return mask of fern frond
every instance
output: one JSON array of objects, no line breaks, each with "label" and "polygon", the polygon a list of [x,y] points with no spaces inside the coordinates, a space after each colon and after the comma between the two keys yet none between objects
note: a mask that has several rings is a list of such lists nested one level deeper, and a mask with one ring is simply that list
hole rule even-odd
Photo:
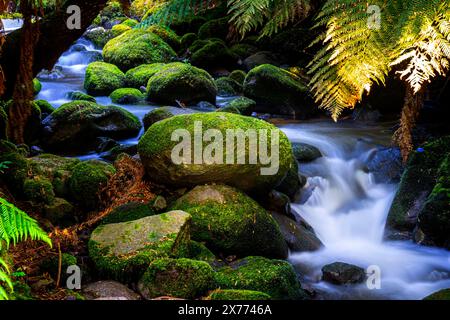
[{"label": "fern frond", "polygon": [[8,300],[9,298],[8,291],[12,291],[13,289],[13,285],[11,279],[9,275],[9,269],[6,263],[0,257],[0,300]]}]

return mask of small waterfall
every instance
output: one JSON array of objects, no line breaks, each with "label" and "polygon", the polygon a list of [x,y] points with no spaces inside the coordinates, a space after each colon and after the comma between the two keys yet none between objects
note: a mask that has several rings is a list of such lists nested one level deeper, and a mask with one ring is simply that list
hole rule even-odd
[{"label": "small waterfall", "polygon": [[2,20],[4,32],[7,34],[21,28],[23,24],[23,20],[21,19],[0,19]]},{"label": "small waterfall", "polygon": [[[402,299],[420,299],[437,290],[450,287],[450,252],[440,249],[420,246],[408,241],[384,241],[383,237],[387,214],[398,186],[386,184],[377,184],[370,173],[364,171],[364,163],[378,144],[388,144],[390,135],[379,127],[359,127],[353,122],[349,127],[345,124],[315,123],[314,124],[288,125],[281,128],[292,141],[307,143],[318,147],[325,156],[312,163],[301,165],[300,171],[309,177],[305,192],[307,198],[292,206],[296,213],[311,225],[325,247],[317,252],[301,253],[291,253],[290,260],[312,286],[329,298],[350,299],[374,299],[379,298]],[[320,281],[321,269],[324,265],[338,261],[354,264],[366,268],[370,266],[378,266],[381,272],[381,289],[369,290],[366,284],[350,286],[336,286]]]}]

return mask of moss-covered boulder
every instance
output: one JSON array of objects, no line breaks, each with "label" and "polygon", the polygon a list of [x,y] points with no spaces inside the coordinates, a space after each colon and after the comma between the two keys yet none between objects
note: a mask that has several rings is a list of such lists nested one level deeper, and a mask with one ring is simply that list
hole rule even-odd
[{"label": "moss-covered boulder", "polygon": [[23,188],[25,197],[27,200],[31,201],[36,204],[51,204],[55,197],[55,195],[52,184],[49,180],[44,177],[34,176],[36,177],[30,178],[25,180]]},{"label": "moss-covered boulder", "polygon": [[205,71],[184,63],[177,62],[168,64],[149,79],[147,86],[147,96],[148,100],[163,104],[169,104],[176,105],[177,101],[187,104],[194,104],[201,101],[207,101],[212,103],[216,103],[217,88],[212,77]]},{"label": "moss-covered boulder", "polygon": [[216,258],[214,254],[202,243],[192,240],[191,240],[189,244],[187,258],[189,258],[193,260],[203,261],[207,262],[211,264],[215,262]]},{"label": "moss-covered boulder", "polygon": [[110,177],[115,173],[115,169],[112,165],[96,160],[89,160],[91,161],[82,162],[76,165],[73,169],[72,174],[69,180],[70,190],[73,199],[78,202],[79,205],[87,209],[95,209],[100,203],[100,192],[106,185]]},{"label": "moss-covered boulder", "polygon": [[96,103],[96,101],[95,97],[79,91],[72,91],[67,94],[67,98],[73,101],[87,101],[91,102]]},{"label": "moss-covered boulder", "polygon": [[33,91],[34,95],[38,95],[42,89],[42,85],[40,81],[39,80],[35,78],[34,80],[33,78]]},{"label": "moss-covered boulder", "polygon": [[161,70],[161,68],[166,64],[162,63],[155,63],[153,64],[147,64],[141,65],[135,68],[128,70],[125,75],[126,85],[129,87],[139,89],[142,87],[146,87],[150,78],[154,75]]},{"label": "moss-covered boulder", "polygon": [[84,87],[88,94],[95,96],[107,96],[117,89],[124,87],[125,83],[125,76],[123,72],[115,66],[111,64],[103,62],[94,62],[89,64],[87,68],[84,83]]},{"label": "moss-covered boulder", "polygon": [[180,40],[180,45],[181,49],[185,49],[184,50],[190,47],[198,38],[197,34],[193,33],[187,33],[183,35]]},{"label": "moss-covered boulder", "polygon": [[77,219],[75,207],[71,203],[66,200],[62,198],[56,198],[49,204],[44,206],[42,211],[45,218],[49,220],[52,224],[61,227],[68,227],[72,225],[77,222]]},{"label": "moss-covered boulder", "polygon": [[134,29],[124,33],[108,42],[105,46],[103,52],[104,60],[117,66],[124,72],[143,64],[149,64],[159,62],[168,62],[177,56],[173,49],[158,36],[148,31]]},{"label": "moss-covered boulder", "polygon": [[159,212],[152,207],[151,203],[132,202],[119,206],[113,209],[110,213],[101,220],[101,224],[106,224],[126,222],[140,219],[149,216],[155,215]]},{"label": "moss-covered boulder", "polygon": [[133,88],[121,88],[112,92],[110,96],[111,100],[113,103],[122,104],[137,104],[145,100],[145,96],[140,90]]},{"label": "moss-covered boulder", "polygon": [[236,113],[235,110],[239,114],[243,115],[248,116],[252,115],[256,107],[256,103],[254,100],[244,97],[239,97],[237,98],[232,100],[219,110],[219,111]]},{"label": "moss-covered boulder", "polygon": [[[414,227],[427,199],[432,193],[433,189],[437,184],[439,177],[438,173],[442,163],[450,149],[450,135],[427,143],[415,151],[411,154],[401,179],[399,187],[389,212],[387,222],[390,227],[401,230],[407,230],[411,231]],[[441,192],[435,192],[436,195]]]},{"label": "moss-covered boulder", "polygon": [[244,94],[248,97],[255,100],[262,111],[277,114],[292,115],[298,118],[305,118],[313,114],[316,110],[309,96],[309,90],[305,81],[290,72],[272,65],[265,64],[252,69],[247,75],[244,84]]},{"label": "moss-covered boulder", "polygon": [[47,148],[51,150],[65,150],[84,149],[88,150],[96,147],[92,145],[96,137],[106,137],[119,139],[136,136],[139,132],[141,128],[141,124],[137,117],[124,109],[116,106],[102,106],[91,102],[83,101],[75,101],[63,105],[43,120],[45,142]]},{"label": "moss-covered boulder", "polygon": [[[44,100],[35,100],[34,102],[37,106],[40,109],[42,118],[44,118],[53,112],[55,109],[48,101]],[[1,115],[0,116],[1,119]],[[0,126],[1,128],[1,124]],[[0,112],[1,113],[1,110]],[[1,123],[1,120],[0,121]]]},{"label": "moss-covered boulder", "polygon": [[252,55],[258,52],[258,48],[255,46],[250,44],[244,43],[240,43],[233,45],[230,49],[230,51],[241,59],[243,60]]},{"label": "moss-covered boulder", "polygon": [[180,48],[180,38],[175,32],[170,29],[169,28],[158,25],[152,25],[146,30],[158,36],[172,48],[173,50],[178,51]]},{"label": "moss-covered boulder", "polygon": [[176,259],[165,258],[159,259],[152,262],[138,283],[138,287],[139,291],[144,298],[149,299],[165,296],[188,299],[192,299],[200,297],[215,287],[214,276],[214,272],[212,268],[208,263],[184,258]]},{"label": "moss-covered boulder", "polygon": [[438,291],[422,299],[425,300],[450,300],[450,289],[444,289],[439,291]]},{"label": "moss-covered boulder", "polygon": [[116,37],[132,29],[130,26],[123,24],[116,24],[118,25],[114,25],[111,30],[113,34],[114,37]]},{"label": "moss-covered boulder", "polygon": [[211,20],[207,22],[200,27],[198,31],[198,35],[200,39],[206,39],[216,37],[222,39],[226,39],[229,30],[228,23],[228,17],[225,17],[217,19]]},{"label": "moss-covered boulder", "polygon": [[84,35],[85,38],[89,40],[98,48],[103,48],[106,44],[110,40],[115,37],[114,32],[111,30],[106,30],[105,28],[101,27],[97,27],[87,31]]},{"label": "moss-covered boulder", "polygon": [[268,294],[272,299],[279,300],[296,300],[305,298],[305,294],[301,288],[295,272],[292,266],[288,262],[280,260],[272,260],[261,257],[252,256],[241,260],[236,261],[227,266],[220,268],[216,275],[216,279],[218,286],[222,289],[228,289],[251,290],[262,292]]},{"label": "moss-covered boulder", "polygon": [[240,84],[236,81],[228,77],[221,77],[217,79],[216,78],[215,82],[218,89],[218,95],[221,96],[235,96],[242,92],[242,85]]},{"label": "moss-covered boulder", "polygon": [[268,64],[276,66],[280,66],[282,62],[280,56],[270,51],[260,51],[248,57],[244,60],[242,64],[246,71],[249,71],[259,66],[266,64]]},{"label": "moss-covered boulder", "polygon": [[[286,135],[273,125],[261,120],[229,113],[217,112],[210,113],[199,113],[177,116],[157,122],[148,129],[138,144],[138,151],[147,173],[157,182],[174,186],[185,187],[214,182],[227,184],[248,192],[267,192],[282,182],[292,165],[292,147]],[[207,158],[200,164],[195,164],[190,153],[185,152],[182,146],[188,146],[192,148],[191,142],[193,142],[195,129],[199,127],[199,122],[201,122],[203,130],[214,129],[218,137],[223,136],[222,143],[223,155],[218,153],[212,158],[208,152],[203,153]],[[272,154],[272,143],[274,147],[274,154],[278,155],[278,164],[275,157],[268,161],[255,160],[250,163],[244,160],[243,156],[244,150],[246,158],[250,154],[254,160],[260,155],[248,140],[239,143],[230,135],[227,149],[226,144],[227,129],[232,133],[242,131],[248,133],[249,129],[256,130],[258,140],[267,135],[268,156]],[[184,142],[173,141],[172,135],[177,128],[185,131],[177,131],[185,136]],[[203,142],[204,151],[214,151],[206,148],[212,143]],[[175,164],[173,160],[172,154],[177,160]]]},{"label": "moss-covered boulder", "polygon": [[198,186],[179,199],[172,205],[172,209],[187,211],[192,217],[192,238],[197,241],[205,242],[206,246],[215,252],[219,252],[228,255],[235,255],[243,257],[253,254],[273,258],[287,258],[287,247],[277,224],[269,214],[253,200],[238,190],[224,185],[212,185],[210,186]]},{"label": "moss-covered boulder", "polygon": [[272,298],[267,294],[262,292],[249,290],[243,290],[223,289],[219,289],[211,292],[205,300],[223,300],[230,301],[237,300],[242,301],[259,300],[257,301],[265,300],[269,300]]},{"label": "moss-covered boulder", "polygon": [[241,70],[235,70],[231,72],[228,77],[234,80],[240,84],[243,85],[245,80],[246,74],[247,76],[246,72],[245,72]]},{"label": "moss-covered boulder", "polygon": [[146,270],[151,262],[158,258],[178,256],[187,250],[189,242],[189,235],[190,215],[181,211],[173,211],[167,213],[143,218],[138,220],[127,222],[102,225],[96,228],[93,232],[88,244],[89,250],[89,254],[101,275],[124,282],[133,282],[139,280]]},{"label": "moss-covered boulder", "polygon": [[190,61],[192,65],[209,70],[219,67],[232,68],[237,66],[238,57],[232,53],[224,43],[220,41],[212,41],[210,40],[205,42],[201,47],[202,42],[194,43],[190,50],[196,50],[192,51],[192,55]]}]

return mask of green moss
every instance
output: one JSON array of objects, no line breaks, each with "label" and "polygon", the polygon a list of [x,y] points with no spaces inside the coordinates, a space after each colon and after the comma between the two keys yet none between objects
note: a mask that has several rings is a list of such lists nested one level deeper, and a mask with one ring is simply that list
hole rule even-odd
[{"label": "green moss", "polygon": [[84,83],[84,87],[89,94],[95,96],[106,96],[112,93],[116,89],[124,87],[125,81],[125,77],[124,73],[119,70],[116,66],[103,62],[94,62],[89,64],[86,70],[85,80]]},{"label": "green moss", "polygon": [[223,17],[223,18],[211,20],[207,22],[201,26],[198,32],[198,35],[200,39],[206,39],[214,37],[217,37],[222,39],[226,39],[229,30],[228,23],[229,18],[227,17]]},{"label": "green moss", "polygon": [[127,19],[120,24],[128,26],[132,28],[136,26],[139,22],[137,20],[133,19]]},{"label": "green moss", "polygon": [[33,89],[34,95],[38,95],[42,89],[42,85],[40,81],[39,80],[35,78],[34,80],[33,78]]},{"label": "green moss", "polygon": [[267,294],[272,298],[276,300],[292,300],[303,299],[305,296],[297,279],[294,269],[288,262],[280,260],[270,260],[265,258],[252,256],[235,262],[228,266],[219,269],[216,274],[216,279],[218,286],[222,289],[241,289],[259,291]]},{"label": "green moss", "polygon": [[230,73],[229,78],[233,79],[234,80],[240,84],[243,85],[246,75],[247,74],[243,71],[241,70],[235,70]]},{"label": "green moss", "polygon": [[213,78],[205,71],[183,63],[177,62],[168,64],[160,69],[161,70],[149,79],[147,86],[147,96],[148,100],[163,104],[175,104],[177,100],[186,103],[196,103],[202,101],[207,101],[215,104],[217,90]]},{"label": "green moss", "polygon": [[195,241],[190,241],[188,250],[189,254],[188,253],[188,258],[195,260],[208,262],[209,263],[213,263],[216,259],[215,255],[202,243]]},{"label": "green moss", "polygon": [[103,48],[106,44],[109,41],[115,37],[113,30],[106,30],[102,27],[98,27],[85,33],[85,37],[89,40],[98,48]]},{"label": "green moss", "polygon": [[102,225],[95,229],[88,244],[89,250],[89,254],[101,276],[127,283],[137,281],[147,269],[149,264],[154,260],[158,258],[169,257],[176,257],[186,251],[189,241],[189,232],[190,216],[186,213],[178,211],[168,213],[169,221],[164,221],[158,216],[150,216],[138,220],[127,222]]},{"label": "green moss", "polygon": [[136,220],[149,216],[156,215],[157,211],[153,209],[149,203],[132,202],[120,206],[115,208],[106,216],[101,220],[101,224],[107,224],[125,222]]},{"label": "green moss", "polygon": [[194,47],[198,46],[202,43],[195,43],[191,46],[193,47],[192,51],[193,53],[190,60],[192,65],[202,68],[207,69],[217,67],[230,67],[235,66],[238,59],[228,48],[225,44],[220,41],[213,41],[209,40],[202,47],[197,50],[193,51],[195,49]]},{"label": "green moss", "polygon": [[75,101],[87,101],[91,102],[96,103],[96,99],[92,96],[79,91],[72,91],[67,94],[68,99]]},{"label": "green moss", "polygon": [[41,111],[42,114],[45,115],[51,114],[55,109],[48,101],[44,100],[37,100],[33,102],[38,106]]},{"label": "green moss", "polygon": [[141,65],[135,68],[128,70],[125,75],[126,81],[127,86],[134,88],[140,89],[142,87],[146,87],[148,82],[151,77],[161,70],[161,68],[166,64],[162,63],[156,63],[152,64],[147,64]]},{"label": "green moss", "polygon": [[255,46],[248,44],[244,43],[240,43],[232,46],[230,49],[231,52],[243,60],[248,57],[258,52],[258,48]]},{"label": "green moss", "polygon": [[140,293],[147,299],[163,296],[170,296],[179,298],[192,299],[199,297],[215,287],[214,278],[214,272],[210,265],[205,262],[182,258],[178,259],[170,259],[166,258],[156,260],[151,263],[148,269],[144,274],[138,285]]},{"label": "green moss", "polygon": [[26,199],[31,201],[35,203],[41,203],[50,204],[54,201],[55,196],[51,182],[47,179],[42,177],[36,177],[29,179],[25,179],[23,188]]},{"label": "green moss", "polygon": [[428,296],[423,299],[424,300],[450,300],[450,289],[443,289]]},{"label": "green moss", "polygon": [[198,38],[197,34],[193,33],[187,33],[183,35],[180,41],[180,44],[182,49],[186,49],[190,47]]},{"label": "green moss", "polygon": [[139,103],[143,101],[145,97],[143,93],[139,90],[134,88],[121,88],[116,90],[111,93],[110,97],[113,103],[122,104],[135,104]]},{"label": "green moss", "polygon": [[50,205],[44,205],[43,211],[45,218],[49,220],[53,224],[60,227],[67,227],[72,225],[76,223],[75,207],[70,203],[66,200],[62,198],[55,198]]},{"label": "green moss", "polygon": [[252,114],[255,109],[257,103],[253,100],[245,97],[240,97],[231,101],[219,110],[219,111],[226,112],[230,112],[244,115],[249,116]]},{"label": "green moss", "polygon": [[14,151],[0,152],[0,162],[8,162],[8,169],[4,170],[4,172],[0,174],[0,178],[5,182],[12,192],[19,194],[23,194],[23,189],[24,183],[28,175],[30,167],[29,161],[25,157],[23,154],[19,153],[17,149]]},{"label": "green moss", "polygon": [[180,39],[178,35],[173,31],[166,27],[163,27],[159,25],[152,25],[146,30],[158,36],[165,42],[173,49],[176,51],[178,51],[180,47]]},{"label": "green moss", "polygon": [[257,291],[247,290],[218,289],[210,293],[206,300],[226,300],[230,301],[237,300],[245,301],[254,300],[269,300],[272,298],[268,294],[261,292]]},{"label": "green moss", "polygon": [[114,25],[111,30],[114,37],[116,37],[132,29],[130,26],[123,24],[116,24],[118,25]]},{"label": "green moss", "polygon": [[170,118],[170,117],[174,116],[172,112],[163,108],[157,108],[146,114],[143,119],[144,127],[146,131],[150,126],[159,121]]},{"label": "green moss", "polygon": [[167,44],[158,36],[148,31],[134,29],[124,33],[108,42],[104,48],[103,54],[105,61],[114,64],[124,71],[131,69],[143,64],[149,64],[159,62],[169,62],[172,58],[176,57],[176,54],[171,47]]},{"label": "green moss", "polygon": [[78,163],[73,169],[69,182],[71,195],[79,204],[87,209],[95,209],[99,204],[100,200],[99,195],[100,191],[106,184],[111,176],[115,171],[114,167],[106,163],[94,160]]},{"label": "green moss", "polygon": [[[49,273],[51,277],[55,280],[57,279],[58,273],[59,260],[59,256],[53,256],[43,260],[40,266],[40,270],[45,273],[45,272]],[[66,272],[69,266],[77,265],[77,258],[71,254],[65,253],[61,253],[61,269],[62,283],[66,282],[68,276]]]},{"label": "green moss", "polygon": [[228,77],[222,77],[215,80],[216,85],[218,89],[218,95],[223,96],[235,96],[242,92],[242,87],[239,83],[232,79]]},{"label": "green moss", "polygon": [[[138,145],[138,151],[147,172],[151,174],[153,178],[161,183],[182,187],[214,182],[224,183],[248,192],[268,192],[283,180],[292,164],[292,146],[284,133],[274,126],[264,121],[249,117],[220,112],[179,115],[157,122],[150,127],[141,139]],[[235,150],[227,150],[225,138],[223,144],[224,156],[221,163],[199,165],[191,164],[175,165],[172,161],[172,149],[180,143],[170,139],[173,132],[178,129],[185,129],[190,132],[193,138],[195,125],[198,121],[202,122],[203,130],[217,129],[226,137],[227,130],[236,130],[241,129],[245,132],[250,129],[259,130],[267,130],[268,154],[271,154],[271,138],[273,130],[278,130],[279,140],[276,144],[279,152],[279,169],[274,175],[261,175],[261,168],[268,167],[259,162],[255,164],[237,164],[238,144],[235,142]],[[235,159],[234,164],[227,164],[227,153],[234,152]],[[245,154],[250,154],[248,138],[245,144]],[[209,144],[204,142],[203,149]]]},{"label": "green moss", "polygon": [[287,258],[287,247],[279,228],[277,224],[269,214],[253,200],[238,190],[224,185],[214,185],[212,186],[198,186],[175,202],[170,208],[174,210],[182,210],[188,212],[192,217],[192,238],[197,241],[205,242],[206,246],[215,252],[219,252],[228,255],[235,255],[243,257],[253,254],[275,258]]}]

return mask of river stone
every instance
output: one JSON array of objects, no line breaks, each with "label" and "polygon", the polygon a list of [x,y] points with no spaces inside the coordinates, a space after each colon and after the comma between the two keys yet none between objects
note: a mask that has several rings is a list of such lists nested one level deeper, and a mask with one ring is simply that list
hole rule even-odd
[{"label": "river stone", "polygon": [[353,265],[341,262],[336,262],[331,264],[327,265],[322,268],[322,274],[323,272],[322,280],[328,282],[339,285],[354,284],[361,283],[365,280],[366,276],[364,269]]},{"label": "river stone", "polygon": [[272,65],[279,66],[279,57],[275,54],[269,51],[260,51],[248,57],[243,61],[243,65],[247,71],[264,64],[268,64]]},{"label": "river stone", "polygon": [[273,258],[287,258],[288,251],[279,228],[277,224],[267,211],[256,202],[238,190],[224,185],[212,185],[208,186],[198,186],[180,198],[172,205],[171,209],[187,211],[192,217],[192,238],[197,241],[203,242],[214,252],[219,252],[228,255],[235,255],[243,257],[250,255],[258,255]]},{"label": "river stone", "polygon": [[84,297],[88,300],[97,300],[101,299],[114,300],[140,300],[140,296],[121,283],[114,281],[99,281],[97,282],[91,283],[82,288],[82,293]]},{"label": "river stone", "polygon": [[69,151],[81,149],[93,150],[97,147],[94,143],[97,137],[107,137],[115,139],[120,139],[129,138],[137,135],[141,128],[141,124],[137,117],[126,110],[116,106],[103,106],[87,101],[76,101],[64,104],[52,113],[43,121],[44,130],[44,137],[43,141],[48,149],[53,150],[67,150]]},{"label": "river stone", "polygon": [[148,266],[154,259],[164,257],[181,254],[187,252],[190,239],[189,231],[191,218],[188,213],[181,211],[171,211],[163,214],[146,217],[133,221],[103,225],[96,228],[93,232],[88,244],[90,256],[100,273],[113,279],[126,282],[138,280],[146,270]]},{"label": "river stone", "polygon": [[401,153],[399,148],[378,148],[370,159],[367,164],[368,169],[374,176],[376,183],[399,183],[404,167],[402,161]]},{"label": "river stone", "polygon": [[284,215],[272,212],[272,216],[277,222],[279,226],[285,240],[291,250],[295,252],[315,251],[320,249],[322,246],[321,242],[314,233],[310,231],[299,223]]},{"label": "river stone", "polygon": [[89,64],[86,70],[85,78],[84,83],[84,87],[89,95],[96,96],[107,96],[111,94],[114,90],[124,87],[125,83],[125,74],[114,65],[108,63],[102,62],[94,62]]},{"label": "river stone", "polygon": [[155,123],[162,120],[170,118],[176,115],[186,114],[190,114],[195,113],[195,111],[190,109],[184,108],[173,107],[169,106],[164,106],[166,107],[161,107],[153,110],[146,114],[143,119],[144,129],[146,130],[150,127]]},{"label": "river stone", "polygon": [[[287,173],[293,165],[292,147],[285,134],[273,125],[261,120],[229,113],[214,112],[212,113],[200,113],[176,116],[157,122],[149,128],[139,142],[138,151],[147,173],[156,182],[177,187],[191,187],[196,185],[214,182],[228,184],[244,191],[255,192],[268,192],[283,181]],[[267,130],[269,150],[272,131],[277,131],[279,135],[279,162],[278,171],[271,175],[261,175],[261,168],[266,168],[270,165],[263,165],[259,160],[257,164],[235,164],[226,164],[226,154],[218,162],[211,164],[188,164],[189,158],[185,157],[185,164],[175,164],[172,160],[172,151],[180,142],[171,140],[172,133],[177,129],[186,129],[194,140],[194,124],[202,122],[203,132],[209,129],[215,129],[221,132],[223,136],[223,150],[227,152],[226,143],[226,133],[228,129],[235,130],[242,129],[245,133],[248,129],[259,130]],[[238,145],[235,142],[234,154],[236,159]],[[204,147],[210,144],[204,142]]]},{"label": "river stone", "polygon": [[322,157],[322,155],[319,149],[311,145],[303,143],[293,143],[293,149],[294,155],[299,162],[311,162],[321,157]]}]

